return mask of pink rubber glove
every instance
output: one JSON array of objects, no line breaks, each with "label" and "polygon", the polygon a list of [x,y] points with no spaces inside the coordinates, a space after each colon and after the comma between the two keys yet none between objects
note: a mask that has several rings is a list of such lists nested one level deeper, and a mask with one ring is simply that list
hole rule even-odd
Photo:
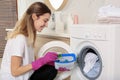
[{"label": "pink rubber glove", "polygon": [[50,62],[52,62],[56,60],[58,55],[56,52],[47,52],[45,56],[36,60],[37,61],[32,62],[32,69],[35,70],[39,69],[41,67],[46,64]]}]

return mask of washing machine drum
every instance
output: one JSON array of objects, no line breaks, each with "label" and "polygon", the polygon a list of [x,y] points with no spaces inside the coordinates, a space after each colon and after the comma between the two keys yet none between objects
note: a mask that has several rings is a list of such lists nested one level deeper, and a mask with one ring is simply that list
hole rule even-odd
[{"label": "washing machine drum", "polygon": [[46,52],[55,51],[53,52],[63,53],[67,53],[72,52],[69,45],[67,43],[60,41],[52,41],[48,42],[42,46],[38,53],[38,57],[39,57],[43,56]]},{"label": "washing machine drum", "polygon": [[[38,57],[40,57],[44,55],[45,55],[45,53],[52,51],[60,53],[70,53],[73,51],[69,48],[71,47],[66,43],[61,41],[51,41],[47,43],[42,46],[38,53]],[[68,71],[60,73],[58,77],[60,77],[56,79],[60,79],[61,80],[66,78],[70,76],[71,75],[71,71]]]},{"label": "washing machine drum", "polygon": [[78,57],[77,62],[80,69],[82,73],[87,79],[91,80],[95,80],[99,77],[102,70],[102,63],[101,58],[97,50],[94,48],[90,46],[86,46],[88,47],[84,47],[80,52],[78,55]]}]

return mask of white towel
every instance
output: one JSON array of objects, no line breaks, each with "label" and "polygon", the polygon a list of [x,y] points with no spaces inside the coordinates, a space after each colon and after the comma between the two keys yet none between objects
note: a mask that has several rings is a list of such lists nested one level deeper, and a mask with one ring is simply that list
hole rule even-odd
[{"label": "white towel", "polygon": [[104,17],[97,20],[99,21],[97,22],[102,23],[115,24],[120,24],[120,17]]},{"label": "white towel", "polygon": [[112,6],[114,5],[109,5],[101,7],[98,11],[98,17],[106,17],[113,16],[120,17],[120,8],[118,7]]},{"label": "white towel", "polygon": [[88,52],[90,53],[86,53],[88,54],[86,55],[84,60],[85,64],[84,68],[83,69],[84,72],[87,73],[91,70],[98,59],[98,56],[91,52]]},{"label": "white towel", "polygon": [[101,7],[98,11],[98,14],[97,19],[98,23],[106,23],[109,24],[107,23],[112,24],[120,24],[120,7],[116,7],[112,5],[109,5]]}]

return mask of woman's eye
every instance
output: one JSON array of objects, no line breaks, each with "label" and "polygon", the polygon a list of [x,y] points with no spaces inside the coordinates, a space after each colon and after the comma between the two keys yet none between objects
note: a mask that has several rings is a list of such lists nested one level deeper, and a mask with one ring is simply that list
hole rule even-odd
[{"label": "woman's eye", "polygon": [[45,23],[48,21],[44,20]]}]

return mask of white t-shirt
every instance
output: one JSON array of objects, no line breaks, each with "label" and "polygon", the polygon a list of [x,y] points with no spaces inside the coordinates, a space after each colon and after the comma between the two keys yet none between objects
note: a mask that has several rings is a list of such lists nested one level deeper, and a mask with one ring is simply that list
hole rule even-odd
[{"label": "white t-shirt", "polygon": [[24,74],[17,77],[13,77],[11,74],[11,66],[10,68],[11,64],[11,56],[19,56],[23,58],[22,65],[26,65],[31,63],[34,59],[34,52],[33,48],[27,45],[27,37],[26,37],[23,35],[19,35],[15,38],[11,39],[8,40],[5,48],[3,57],[1,65],[1,75],[0,73],[1,78],[0,80],[28,80],[28,79],[33,72],[32,70]]}]

